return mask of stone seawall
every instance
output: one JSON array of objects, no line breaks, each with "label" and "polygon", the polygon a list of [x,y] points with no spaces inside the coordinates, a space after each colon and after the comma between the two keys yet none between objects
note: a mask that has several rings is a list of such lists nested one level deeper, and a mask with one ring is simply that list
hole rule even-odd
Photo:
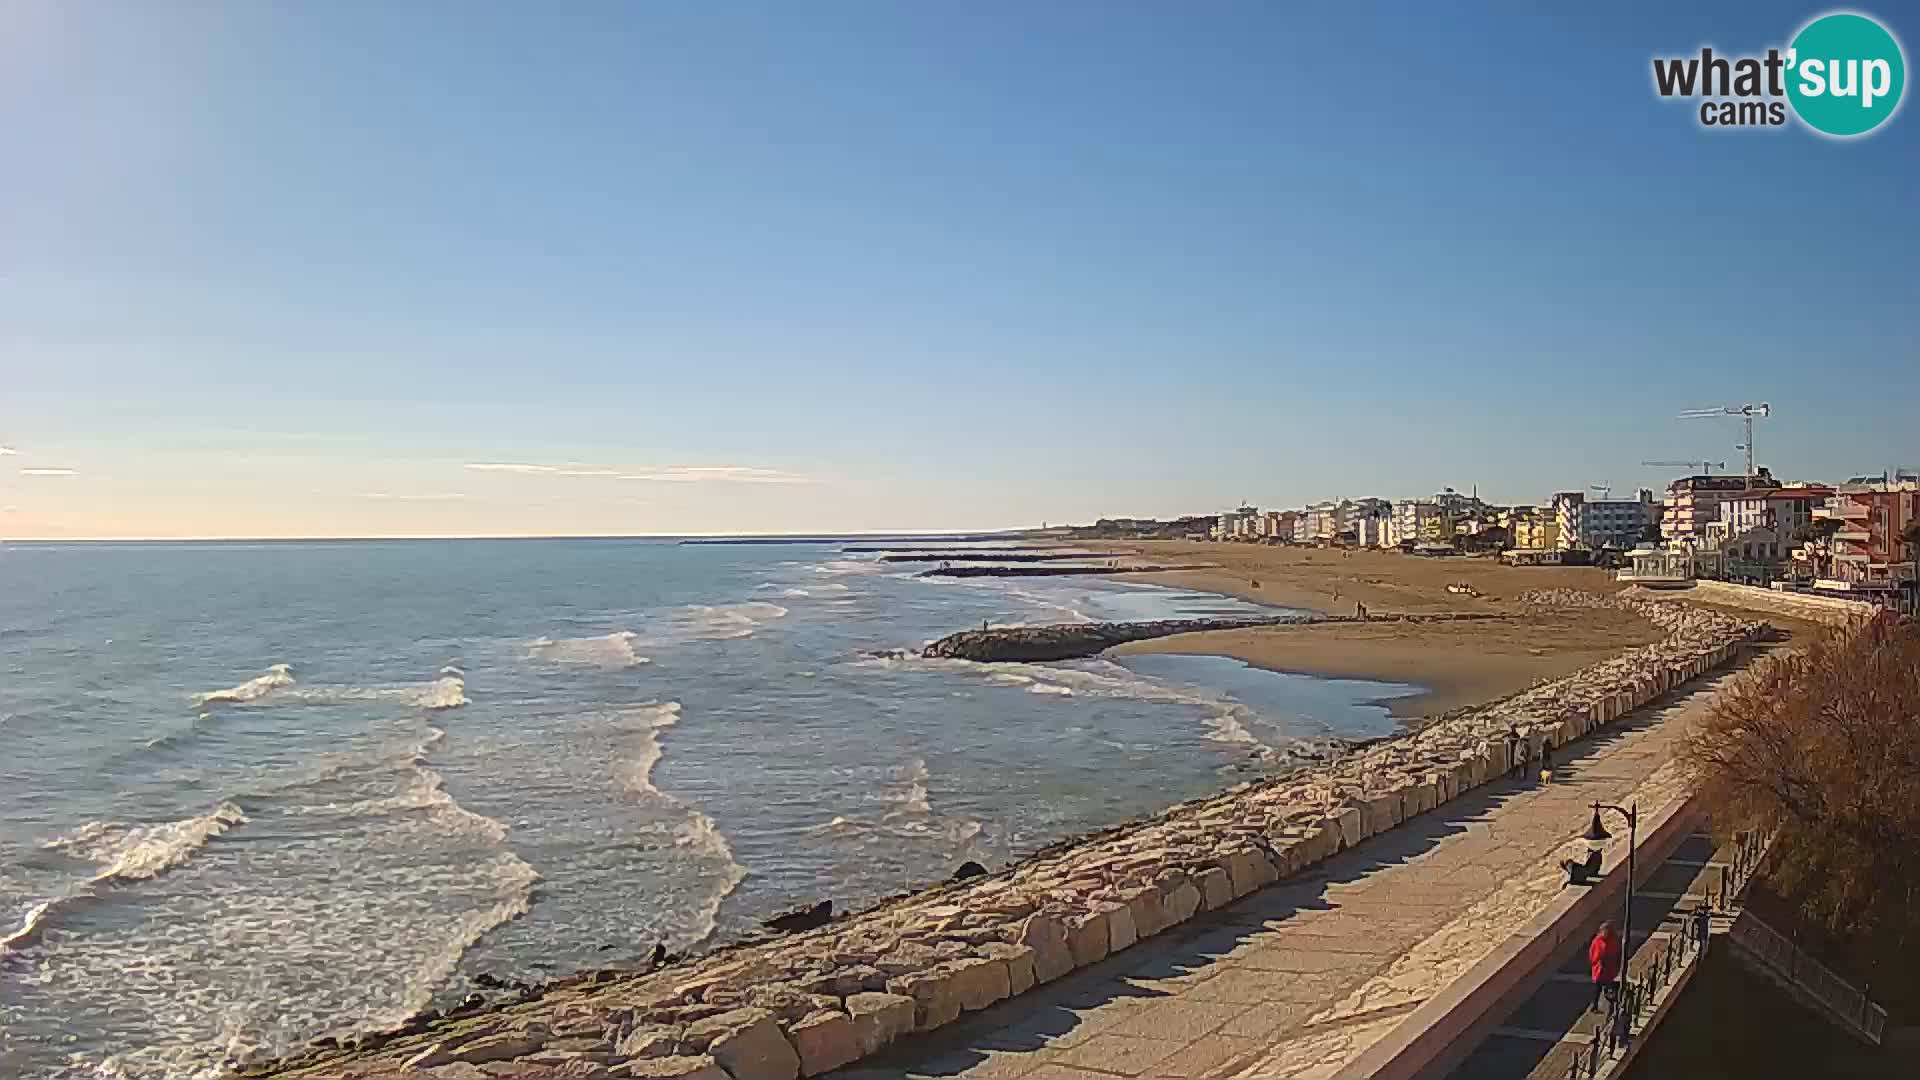
[{"label": "stone seawall", "polygon": [[804,934],[723,950],[654,972],[593,972],[549,983],[534,1000],[467,1015],[417,1021],[407,1029],[245,1070],[250,1076],[643,1077],[659,1080],[784,1080],[821,1074],[1129,948],[1139,941],[1292,875],[1507,772],[1510,725],[1533,753],[1577,739],[1734,657],[1766,627],[1682,603],[1555,591],[1521,598],[1536,605],[1615,606],[1638,611],[1666,632],[1663,639],[1482,708],[1450,715],[1406,736],[1370,745],[1333,761],[1173,807],[1155,817],[1051,848],[996,873],[902,897]]},{"label": "stone seawall", "polygon": [[[1275,616],[1178,619],[1125,622],[1076,623],[994,628],[958,632],[938,640],[923,648],[923,657],[995,662],[1042,662],[1090,657],[1118,644],[1187,633],[1283,625],[1356,622],[1357,617],[1299,613]],[[1431,614],[1368,614],[1368,622],[1426,622],[1499,619],[1509,617],[1494,613],[1435,613]]]},{"label": "stone seawall", "polygon": [[1837,626],[1847,626],[1872,617],[1879,609],[1873,604],[1836,597],[1789,592],[1719,581],[1700,580],[1688,592],[1692,599]]}]

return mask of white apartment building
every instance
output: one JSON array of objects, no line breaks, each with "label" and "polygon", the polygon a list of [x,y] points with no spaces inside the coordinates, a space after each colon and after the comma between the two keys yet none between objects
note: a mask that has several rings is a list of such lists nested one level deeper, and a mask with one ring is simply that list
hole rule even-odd
[{"label": "white apartment building", "polygon": [[1629,550],[1639,545],[1645,527],[1659,523],[1662,507],[1653,498],[1651,491],[1643,489],[1631,500],[1587,499],[1584,492],[1570,491],[1554,493],[1551,504],[1558,532],[1558,546],[1562,549],[1582,548],[1592,550],[1603,548]]},{"label": "white apartment building", "polygon": [[1423,500],[1403,500],[1393,503],[1392,519],[1396,543],[1443,539],[1445,528],[1441,508],[1437,502]]},{"label": "white apartment building", "polygon": [[1813,511],[1823,506],[1834,489],[1821,485],[1796,484],[1769,492],[1746,493],[1720,501],[1717,507],[1718,519],[1726,528],[1715,531],[1727,535],[1736,536],[1752,529],[1773,528],[1788,536],[1813,521]]},{"label": "white apartment building", "polygon": [[1382,541],[1392,528],[1392,520],[1389,516],[1361,514],[1352,518],[1351,531],[1355,534],[1357,545],[1364,547],[1384,547],[1393,545]]}]

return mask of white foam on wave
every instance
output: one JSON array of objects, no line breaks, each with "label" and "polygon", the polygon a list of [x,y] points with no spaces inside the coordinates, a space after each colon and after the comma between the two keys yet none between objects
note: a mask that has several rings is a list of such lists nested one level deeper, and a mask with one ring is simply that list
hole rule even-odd
[{"label": "white foam on wave", "polygon": [[841,559],[828,561],[810,568],[813,573],[825,576],[840,576],[852,574],[869,574],[881,572],[885,569],[885,565],[876,560]]},{"label": "white foam on wave", "polygon": [[916,757],[904,771],[905,788],[891,797],[898,804],[885,815],[890,819],[904,815],[925,816],[931,813],[930,799],[927,785],[929,774],[925,760]]},{"label": "white foam on wave", "polygon": [[924,758],[916,758],[896,770],[896,787],[883,797],[893,805],[882,816],[878,825],[838,816],[824,827],[814,828],[818,833],[857,833],[869,841],[882,836],[905,839],[942,841],[955,846],[962,846],[982,832],[983,827],[979,821],[934,814],[929,792],[930,772]]},{"label": "white foam on wave", "polygon": [[538,638],[529,644],[529,651],[533,658],[552,663],[590,665],[614,668],[633,667],[651,662],[649,658],[638,654],[633,647],[640,636],[632,631],[623,630],[599,636],[565,639]]},{"label": "white foam on wave", "polygon": [[19,928],[0,940],[0,958],[36,942],[48,917],[63,906],[93,898],[97,887],[120,881],[149,880],[181,865],[212,839],[249,820],[238,806],[225,800],[205,815],[153,826],[103,821],[88,822],[70,834],[43,842],[40,847],[96,863],[103,867],[80,886],[64,894],[38,902],[29,908]]},{"label": "white foam on wave", "polygon": [[788,608],[772,603],[755,601],[721,605],[689,605],[670,612],[664,631],[665,641],[702,640],[726,640],[747,637],[756,632],[763,623],[784,617],[790,613]]},{"label": "white foam on wave", "polygon": [[657,732],[677,724],[681,709],[679,702],[668,702],[625,710],[624,715],[642,726],[642,741],[633,758],[617,763],[614,770],[615,779],[629,796],[666,798],[651,782],[651,771],[665,753]]},{"label": "white foam on wave", "polygon": [[220,703],[242,703],[257,700],[277,690],[294,684],[296,681],[288,664],[275,664],[270,666],[267,673],[228,688],[210,691],[195,695],[194,700],[197,705],[206,705]]},{"label": "white foam on wave", "polygon": [[[1280,762],[1291,755],[1260,740],[1247,725],[1259,715],[1243,704],[1227,696],[1147,678],[1109,661],[1098,661],[1088,668],[1019,663],[985,663],[963,660],[922,658],[908,651],[897,656],[873,657],[854,662],[856,666],[923,666],[981,677],[992,684],[1024,686],[1032,693],[1082,697],[1124,698],[1202,707],[1209,713],[1202,720],[1211,741],[1242,747],[1266,760]],[[1298,744],[1303,748],[1314,744],[1302,738]]]},{"label": "white foam on wave", "polygon": [[351,685],[297,684],[287,664],[276,664],[264,675],[231,688],[195,695],[195,704],[202,707],[221,704],[243,706],[272,696],[271,704],[290,703],[321,705],[378,701],[392,702],[432,710],[457,708],[470,703],[465,694],[465,672],[452,664],[442,668],[434,680],[365,686]]},{"label": "white foam on wave", "polygon": [[660,733],[678,724],[683,709],[679,702],[662,702],[621,710],[621,719],[639,729],[641,740],[632,758],[617,762],[612,773],[624,796],[656,801],[684,812],[686,820],[674,828],[674,847],[699,861],[717,866],[716,887],[693,914],[691,930],[675,944],[687,948],[709,939],[717,928],[719,908],[747,876],[747,871],[737,860],[729,842],[713,818],[652,785],[651,772],[665,754]]},{"label": "white foam on wave", "polygon": [[152,878],[179,865],[214,838],[249,820],[239,807],[225,800],[203,816],[157,825],[132,825],[115,822],[89,822],[72,834],[42,843],[44,849],[60,851],[104,865],[104,869],[91,879],[94,884],[113,879],[135,880]]}]

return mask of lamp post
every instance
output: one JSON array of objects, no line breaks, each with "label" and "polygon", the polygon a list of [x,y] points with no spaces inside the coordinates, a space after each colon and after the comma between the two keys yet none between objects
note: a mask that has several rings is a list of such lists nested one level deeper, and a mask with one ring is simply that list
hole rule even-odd
[{"label": "lamp post", "polygon": [[1602,810],[1611,811],[1623,815],[1629,826],[1629,846],[1627,854],[1628,873],[1621,928],[1623,976],[1626,957],[1631,956],[1631,905],[1634,897],[1635,877],[1635,849],[1637,845],[1637,802],[1628,808],[1596,802],[1592,804],[1593,816],[1585,838],[1595,851],[1612,836],[1603,825]]}]

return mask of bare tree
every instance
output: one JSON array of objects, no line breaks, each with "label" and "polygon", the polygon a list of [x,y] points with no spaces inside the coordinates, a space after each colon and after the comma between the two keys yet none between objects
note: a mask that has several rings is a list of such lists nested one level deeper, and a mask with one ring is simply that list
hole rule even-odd
[{"label": "bare tree", "polygon": [[1718,821],[1735,828],[1779,829],[1765,875],[1775,890],[1799,903],[1806,917],[1864,956],[1920,947],[1920,629],[1887,614],[1854,631],[1833,633],[1814,641],[1803,653],[1781,656],[1721,695],[1709,718],[1689,736],[1681,754]]}]

